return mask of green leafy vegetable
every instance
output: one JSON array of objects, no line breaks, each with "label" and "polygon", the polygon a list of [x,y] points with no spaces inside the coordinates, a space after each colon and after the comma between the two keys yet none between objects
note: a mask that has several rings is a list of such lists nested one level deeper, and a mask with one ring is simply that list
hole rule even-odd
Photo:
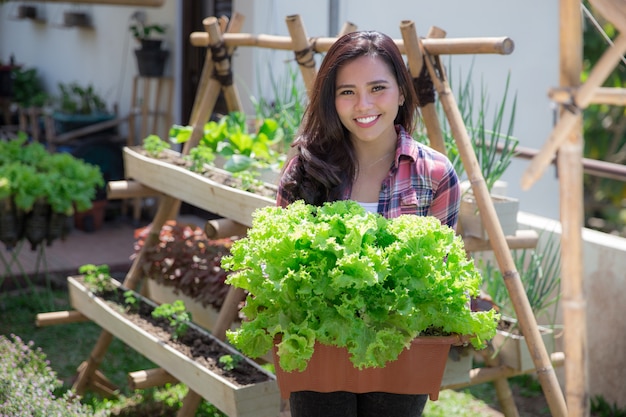
[{"label": "green leafy vegetable", "polygon": [[427,333],[470,335],[472,344],[478,348],[495,335],[497,312],[470,312],[468,296],[478,294],[481,279],[472,261],[466,258],[462,240],[452,229],[441,224],[437,218],[406,215],[391,220],[368,212],[354,201],[339,201],[316,207],[297,201],[286,208],[266,207],[256,210],[253,215],[253,224],[246,237],[234,242],[230,256],[222,258],[222,268],[234,271],[226,282],[249,292],[242,311],[247,318],[238,329],[227,333],[230,342],[252,358],[266,353],[280,337],[277,347],[281,367],[287,371],[305,369],[312,354],[315,342],[347,348],[355,367],[383,367],[386,362],[395,360],[416,336]]}]

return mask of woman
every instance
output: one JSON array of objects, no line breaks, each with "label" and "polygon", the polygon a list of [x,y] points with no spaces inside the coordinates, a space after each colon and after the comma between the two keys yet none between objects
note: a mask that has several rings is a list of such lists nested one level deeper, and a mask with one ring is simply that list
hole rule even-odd
[{"label": "woman", "polygon": [[[398,48],[390,37],[378,32],[366,31],[347,34],[338,39],[328,51],[320,67],[297,139],[293,143],[293,155],[285,165],[279,185],[277,204],[283,207],[297,200],[304,200],[307,204],[320,205],[327,201],[350,199],[357,201],[368,210],[393,218],[402,214],[431,215],[450,227],[456,228],[460,195],[458,178],[449,160],[443,155],[415,141],[411,136],[417,114],[417,102],[411,79]],[[360,394],[344,392],[321,393],[306,391],[290,394],[291,417],[371,416],[404,417],[420,416],[427,400],[427,395],[402,395],[390,393],[368,393]]]}]

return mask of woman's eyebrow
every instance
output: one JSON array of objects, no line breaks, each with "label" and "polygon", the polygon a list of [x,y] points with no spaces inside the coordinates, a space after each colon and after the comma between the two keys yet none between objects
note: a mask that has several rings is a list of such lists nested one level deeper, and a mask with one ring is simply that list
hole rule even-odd
[{"label": "woman's eyebrow", "polygon": [[[366,85],[386,84],[389,84],[389,81],[385,79],[381,79],[379,80],[375,80],[367,82]],[[353,88],[357,86],[354,84],[341,84],[336,86],[337,89],[344,88]]]}]

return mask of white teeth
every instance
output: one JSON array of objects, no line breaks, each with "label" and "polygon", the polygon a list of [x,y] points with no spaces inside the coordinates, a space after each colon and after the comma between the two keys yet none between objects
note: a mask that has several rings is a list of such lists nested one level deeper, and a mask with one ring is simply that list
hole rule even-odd
[{"label": "white teeth", "polygon": [[368,117],[360,118],[356,118],[357,122],[362,123],[369,123],[375,120],[376,118],[376,116],[370,116]]}]

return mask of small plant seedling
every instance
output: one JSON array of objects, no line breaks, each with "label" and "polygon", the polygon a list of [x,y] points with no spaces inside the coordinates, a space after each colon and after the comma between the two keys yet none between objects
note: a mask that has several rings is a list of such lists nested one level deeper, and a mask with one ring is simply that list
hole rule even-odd
[{"label": "small plant seedling", "polygon": [[162,151],[171,148],[171,145],[167,142],[163,140],[157,135],[151,134],[146,137],[143,141],[143,148],[151,157],[158,158]]},{"label": "small plant seedling", "polygon": [[220,357],[218,361],[220,365],[223,369],[227,371],[231,371],[235,369],[243,360],[242,356],[236,355],[225,354]]},{"label": "small plant seedling", "polygon": [[136,297],[134,292],[132,290],[128,290],[124,292],[124,300],[129,309],[136,307],[138,301]]},{"label": "small plant seedling", "polygon": [[173,304],[165,303],[160,305],[153,310],[152,315],[155,318],[163,318],[167,319],[174,330],[173,339],[176,340],[185,334],[185,333],[188,328],[191,321],[191,314],[187,311],[183,301],[181,300],[176,300]]},{"label": "small plant seedling", "polygon": [[194,172],[199,173],[203,173],[205,165],[210,165],[215,159],[215,155],[213,151],[209,148],[205,146],[200,146],[192,148],[189,152],[189,155],[184,157],[191,162],[189,169]]},{"label": "small plant seedling", "polygon": [[241,182],[240,189],[251,192],[254,188],[263,186],[263,181],[257,178],[260,174],[258,172],[247,170],[243,170],[245,171],[241,171],[233,173],[233,178],[238,178]]},{"label": "small plant seedling", "polygon": [[86,264],[79,267],[79,273],[83,274],[85,282],[91,286],[95,292],[100,293],[113,290],[114,287],[111,281],[109,265],[102,265]]}]

